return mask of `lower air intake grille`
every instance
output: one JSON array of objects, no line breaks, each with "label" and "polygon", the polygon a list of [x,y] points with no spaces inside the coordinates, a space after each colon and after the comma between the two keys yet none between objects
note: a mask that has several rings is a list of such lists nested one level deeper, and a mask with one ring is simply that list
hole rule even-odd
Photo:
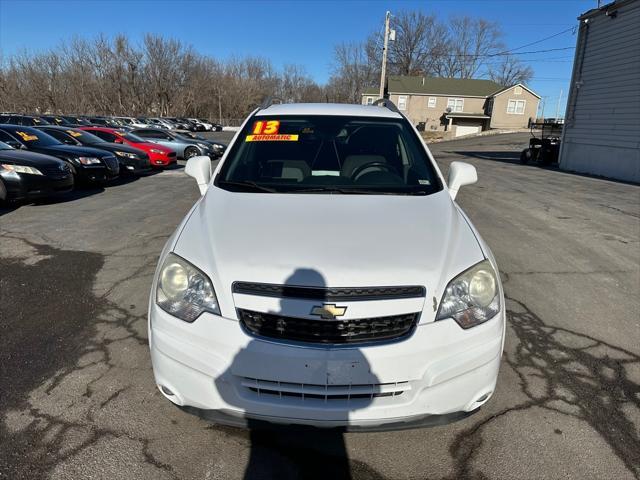
[{"label": "lower air intake grille", "polygon": [[400,382],[375,384],[341,385],[328,385],[304,384],[264,380],[246,377],[241,377],[241,385],[260,396],[266,395],[291,398],[298,398],[304,400],[321,400],[325,401],[338,400],[351,400],[398,396],[411,389],[409,382],[405,381]]},{"label": "lower air intake grille", "polygon": [[337,320],[326,320],[298,318],[238,309],[238,315],[243,326],[253,334],[266,337],[315,343],[330,343],[334,344],[367,342],[394,339],[407,335],[412,331],[417,322],[419,313],[415,313],[371,318]]}]

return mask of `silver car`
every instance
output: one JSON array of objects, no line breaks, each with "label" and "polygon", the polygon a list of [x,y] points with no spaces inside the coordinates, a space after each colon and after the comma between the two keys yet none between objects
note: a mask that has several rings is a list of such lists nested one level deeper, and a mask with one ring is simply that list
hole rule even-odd
[{"label": "silver car", "polygon": [[190,140],[168,131],[154,128],[141,128],[130,131],[134,134],[150,142],[157,143],[167,147],[175,151],[178,158],[185,159],[200,155],[209,156],[213,158],[216,157],[215,149],[207,142],[195,140]]}]

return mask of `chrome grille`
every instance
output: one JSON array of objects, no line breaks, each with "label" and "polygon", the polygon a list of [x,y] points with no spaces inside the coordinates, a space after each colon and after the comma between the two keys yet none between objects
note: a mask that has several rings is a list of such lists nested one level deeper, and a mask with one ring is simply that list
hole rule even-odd
[{"label": "chrome grille", "polygon": [[238,316],[242,325],[252,334],[260,336],[278,339],[306,342],[332,344],[357,343],[395,339],[402,337],[413,331],[419,317],[419,313],[413,313],[380,317],[353,319],[341,319],[327,320],[299,318],[259,312],[243,309],[237,309]]},{"label": "chrome grille", "polygon": [[421,286],[388,286],[366,287],[336,287],[332,288],[283,285],[262,283],[244,282],[234,282],[232,292],[260,296],[287,298],[314,299],[328,301],[371,300],[382,300],[408,298],[423,298],[426,294],[425,288]]},{"label": "chrome grille", "polygon": [[55,179],[59,179],[67,177],[71,172],[69,165],[65,163],[61,164],[50,165],[40,166],[36,167],[45,175],[50,178]]}]

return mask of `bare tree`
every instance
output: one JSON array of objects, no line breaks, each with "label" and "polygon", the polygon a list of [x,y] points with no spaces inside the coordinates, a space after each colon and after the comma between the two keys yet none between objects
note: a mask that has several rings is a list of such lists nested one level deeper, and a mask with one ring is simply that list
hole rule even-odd
[{"label": "bare tree", "polygon": [[334,50],[334,57],[333,74],[330,79],[328,87],[332,92],[332,101],[338,101],[356,103],[360,103],[360,95],[365,88],[375,86],[379,80],[379,67],[372,62],[368,52],[366,44],[356,43],[343,43],[336,46]]},{"label": "bare tree", "polygon": [[449,23],[446,44],[446,51],[442,54],[435,70],[438,75],[451,78],[474,78],[492,55],[499,53],[500,49],[504,48],[501,39],[502,34],[497,24],[483,19],[474,19],[469,17],[453,18]]},{"label": "bare tree", "polygon": [[[446,49],[447,30],[445,25],[439,22],[435,15],[429,15],[416,11],[402,11],[391,17],[391,28],[396,31],[395,41],[389,42],[388,63],[388,70],[390,74],[403,75],[433,75],[436,70],[436,64]],[[370,60],[382,58],[383,32],[371,34],[367,41],[367,49]]]},{"label": "bare tree", "polygon": [[509,86],[521,83],[526,83],[532,78],[534,73],[532,67],[525,65],[514,56],[505,56],[500,63],[489,66],[488,72],[489,78],[495,82],[503,86]]}]

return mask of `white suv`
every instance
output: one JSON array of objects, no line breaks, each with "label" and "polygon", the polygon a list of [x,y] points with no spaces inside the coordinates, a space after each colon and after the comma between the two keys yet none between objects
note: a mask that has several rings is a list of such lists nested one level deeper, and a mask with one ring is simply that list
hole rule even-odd
[{"label": "white suv", "polygon": [[478,180],[473,166],[453,161],[447,183],[417,131],[388,101],[379,106],[316,104],[271,105],[254,111],[239,130],[213,174],[208,156],[189,159],[185,172],[197,180],[202,196],[168,241],[161,255],[152,288],[149,311],[149,339],[155,379],[160,390],[171,402],[221,423],[244,425],[262,421],[355,429],[403,428],[456,420],[478,409],[494,393],[503,346],[505,325],[504,298],[496,263],[489,249],[455,201],[459,187]]}]

